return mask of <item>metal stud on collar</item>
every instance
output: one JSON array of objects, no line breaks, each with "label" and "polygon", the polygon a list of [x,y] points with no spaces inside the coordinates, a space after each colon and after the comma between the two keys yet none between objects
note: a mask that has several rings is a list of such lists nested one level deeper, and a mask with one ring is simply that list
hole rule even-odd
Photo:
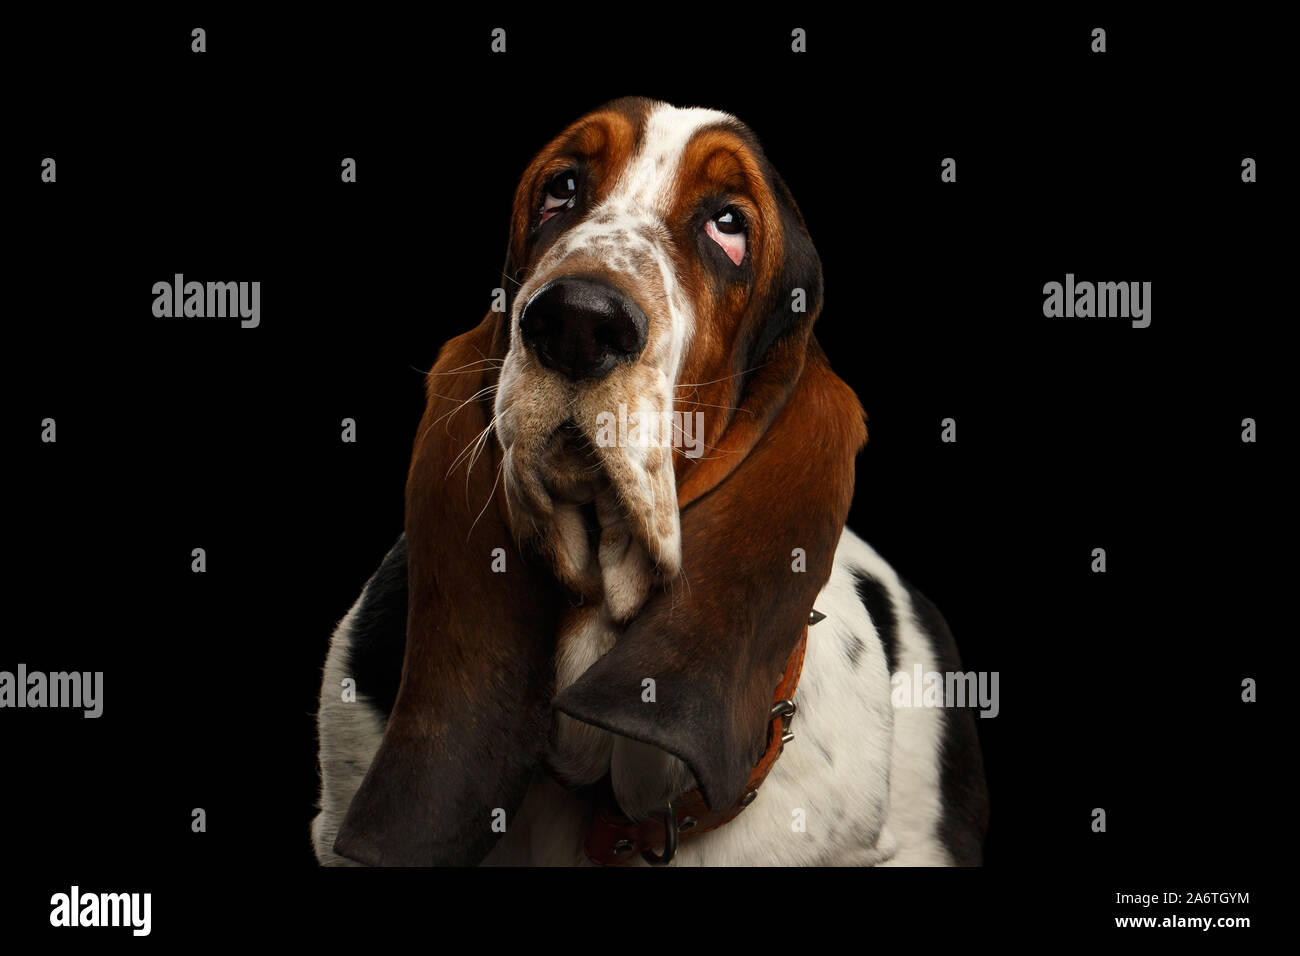
[{"label": "metal stud on collar", "polygon": [[770,712],[769,719],[774,719],[778,717],[791,718],[797,713],[797,704],[791,699],[787,699],[776,702],[772,707]]},{"label": "metal stud on collar", "polygon": [[792,700],[783,700],[774,704],[770,712],[770,719],[782,717],[782,744],[790,743],[794,738],[794,734],[789,730],[793,717],[797,711],[797,704]]}]

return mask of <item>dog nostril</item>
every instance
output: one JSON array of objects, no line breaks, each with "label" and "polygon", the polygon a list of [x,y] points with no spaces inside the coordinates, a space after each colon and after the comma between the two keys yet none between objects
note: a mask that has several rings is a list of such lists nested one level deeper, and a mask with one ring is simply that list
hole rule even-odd
[{"label": "dog nostril", "polygon": [[554,281],[530,299],[520,319],[520,332],[526,346],[532,349],[542,364],[572,379],[599,378],[608,374],[617,364],[634,360],[641,353],[646,341],[648,322],[642,310],[622,291],[598,281],[577,277],[568,277]]}]

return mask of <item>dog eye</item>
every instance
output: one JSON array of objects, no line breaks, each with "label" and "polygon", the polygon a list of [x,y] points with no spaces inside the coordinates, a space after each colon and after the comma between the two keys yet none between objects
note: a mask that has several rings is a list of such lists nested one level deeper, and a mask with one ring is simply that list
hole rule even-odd
[{"label": "dog eye", "polygon": [[738,266],[744,261],[747,244],[746,232],[747,224],[743,214],[733,206],[728,206],[706,223],[706,232],[722,249],[733,263]]},{"label": "dog eye", "polygon": [[732,235],[744,232],[746,225],[743,215],[734,207],[729,206],[716,216],[713,221],[717,226],[719,232],[726,235]]},{"label": "dog eye", "polygon": [[577,183],[577,172],[570,169],[553,176],[544,187],[539,225],[565,209],[570,208],[576,203]]}]

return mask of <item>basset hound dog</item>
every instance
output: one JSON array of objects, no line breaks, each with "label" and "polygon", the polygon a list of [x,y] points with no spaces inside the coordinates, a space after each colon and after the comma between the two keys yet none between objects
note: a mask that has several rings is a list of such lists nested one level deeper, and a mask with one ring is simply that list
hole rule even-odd
[{"label": "basset hound dog", "polygon": [[514,195],[503,295],[478,326],[446,343],[427,378],[427,401],[407,476],[405,530],[332,635],[318,716],[321,796],[312,839],[321,864],[838,864],[979,865],[988,805],[973,716],[966,708],[894,706],[891,674],[959,670],[955,643],[938,611],[844,525],[853,494],[855,457],[866,441],[865,414],[811,334],[824,294],[820,261],[796,204],[749,129],[726,113],[631,98],[614,101],[570,125],[531,161]]}]

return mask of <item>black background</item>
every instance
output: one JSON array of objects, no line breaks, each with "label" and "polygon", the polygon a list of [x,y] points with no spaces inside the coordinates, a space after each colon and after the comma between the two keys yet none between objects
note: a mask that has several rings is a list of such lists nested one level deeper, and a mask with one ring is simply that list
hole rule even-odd
[{"label": "black background", "polygon": [[[159,18],[45,18],[8,24],[6,404],[10,619],[0,639],[0,669],[105,671],[105,715],[25,710],[0,714],[5,866],[15,878],[0,915],[17,932],[48,929],[49,895],[69,888],[153,891],[154,937],[233,936],[268,918],[297,933],[360,931],[399,917],[564,938],[569,923],[621,911],[650,939],[733,906],[802,932],[810,920],[848,917],[865,945],[888,922],[944,933],[933,914],[976,913],[986,939],[1034,925],[1085,931],[1113,926],[1115,891],[1253,890],[1251,907],[1181,908],[1195,915],[1257,914],[1265,899],[1257,870],[1277,849],[1272,801],[1281,627],[1290,427],[1281,404],[1294,308],[1283,299],[1282,200],[1280,30],[1264,21],[1179,20],[1148,24],[1099,11],[1065,17],[749,14],[717,18],[622,10],[463,15],[302,15],[282,21],[178,12]],[[970,669],[1001,672],[1001,715],[979,722],[994,810],[985,870],[978,873],[695,874],[665,890],[649,875],[328,874],[314,868],[308,831],[316,790],[314,712],[328,636],[401,528],[405,471],[429,369],[443,340],[478,323],[500,278],[511,192],[530,157],[567,123],[603,101],[628,93],[729,110],[753,127],[798,200],[824,263],[827,302],[815,334],[870,416],[850,524],[944,610]],[[153,318],[151,285],[180,272],[188,279],[262,281],[262,324]],[[1044,319],[1042,285],[1077,278],[1152,282],[1152,323]],[[1239,700],[1244,676],[1264,684],[1259,704]],[[808,29],[808,54],[789,53],[791,27]],[[1108,53],[1089,53],[1091,27],[1108,28]],[[488,52],[492,27],[508,29],[508,54]],[[341,157],[357,159],[358,184],[339,182]],[[208,53],[190,53],[191,27],[207,29]],[[43,157],[58,160],[58,184],[39,182]],[[1240,182],[1244,156],[1258,160],[1260,183]],[[58,420],[58,444],[38,441],[44,417]],[[191,548],[207,549],[208,573],[190,573]],[[1240,442],[1242,418],[1259,421],[1259,443]],[[958,159],[958,183],[938,181],[945,156]],[[341,418],[357,419],[358,443],[339,441]],[[940,443],[940,420],[957,419],[958,443]],[[191,808],[207,809],[208,833],[190,832]],[[1090,572],[1092,548],[1107,549],[1108,573]],[[1108,833],[1090,832],[1092,808],[1107,809]]]}]

